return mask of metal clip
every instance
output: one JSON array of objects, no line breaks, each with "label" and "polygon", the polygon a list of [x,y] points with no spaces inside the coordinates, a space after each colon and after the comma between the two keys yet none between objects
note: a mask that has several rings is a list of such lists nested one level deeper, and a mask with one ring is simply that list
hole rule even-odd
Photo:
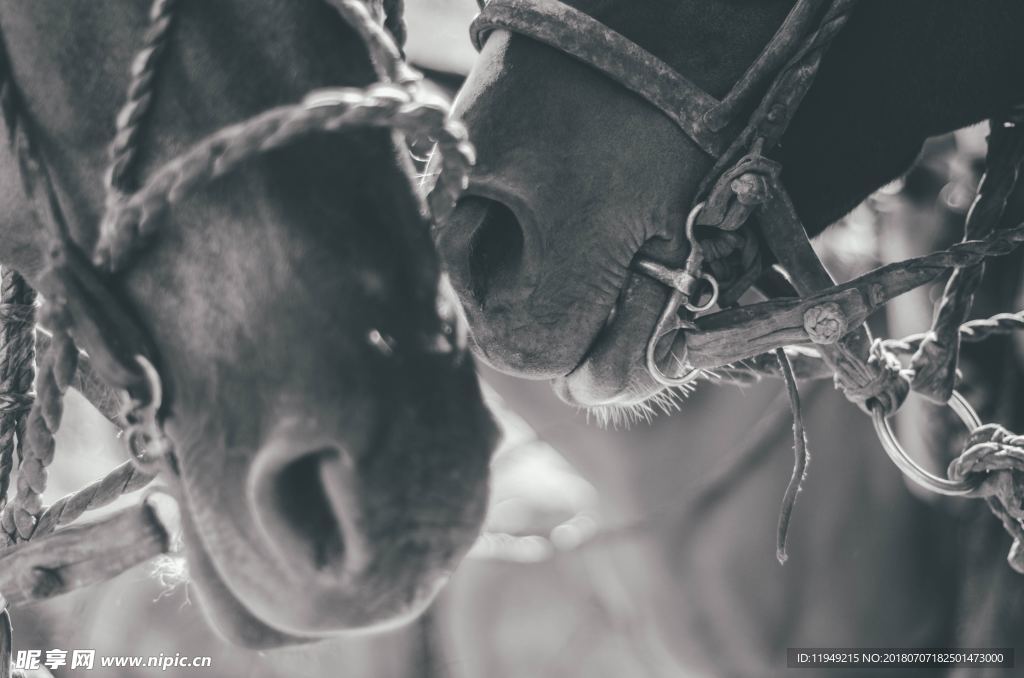
[{"label": "metal clip", "polygon": [[162,405],[162,383],[159,373],[151,362],[145,356],[137,354],[134,358],[146,381],[146,393],[142,399],[131,397],[124,416],[127,424],[126,433],[127,447],[135,465],[144,472],[153,473],[162,469],[163,462],[173,449],[173,445],[164,432],[159,420],[159,411]]},{"label": "metal clip", "polygon": [[[638,259],[635,264],[639,271],[668,286],[672,291],[661,313],[647,345],[645,355],[648,372],[657,383],[666,386],[684,386],[700,376],[701,369],[690,369],[680,376],[672,376],[665,373],[657,363],[656,349],[661,339],[671,333],[686,329],[696,329],[692,322],[679,317],[679,310],[684,307],[691,316],[711,309],[718,302],[719,286],[717,281],[712,275],[702,272],[703,251],[694,234],[696,221],[706,203],[700,202],[692,209],[687,219],[685,233],[691,248],[684,269],[673,269],[657,262],[644,258]],[[708,284],[710,291],[705,301],[700,301],[702,281]],[[680,365],[686,365],[686,354],[676,359]]]}]

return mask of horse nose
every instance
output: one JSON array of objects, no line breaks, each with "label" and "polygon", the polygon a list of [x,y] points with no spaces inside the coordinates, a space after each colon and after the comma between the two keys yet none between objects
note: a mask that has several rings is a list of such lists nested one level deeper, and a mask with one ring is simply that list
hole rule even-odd
[{"label": "horse nose", "polygon": [[437,244],[454,284],[464,301],[471,300],[482,310],[523,300],[530,293],[526,278],[527,233],[511,208],[498,201],[471,195],[460,200],[451,216],[438,230]]},{"label": "horse nose", "polygon": [[372,555],[367,539],[363,533],[352,459],[342,445],[328,437],[306,434],[302,426],[290,425],[280,426],[255,456],[248,479],[250,509],[268,542],[269,552],[278,554],[287,568],[325,583],[353,576],[363,571],[371,561]]}]

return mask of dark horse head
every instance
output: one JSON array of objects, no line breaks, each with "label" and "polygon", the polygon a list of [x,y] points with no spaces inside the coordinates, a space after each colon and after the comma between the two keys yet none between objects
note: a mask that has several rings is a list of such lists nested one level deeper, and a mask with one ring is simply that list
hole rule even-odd
[{"label": "dark horse head", "polygon": [[[671,259],[696,192],[713,162],[667,115],[597,70],[542,42],[501,29],[488,33],[480,57],[455,104],[479,150],[468,193],[435,235],[467,314],[478,353],[498,369],[531,378],[551,379],[562,399],[582,406],[627,405],[647,399],[661,389],[645,368],[644,349],[668,293],[660,284],[629,271],[639,252]],[[1014,54],[1015,28],[1024,16],[1024,6],[1011,0],[971,3],[862,0],[826,55],[817,77],[774,155],[783,167],[782,179],[812,236],[908,167],[926,137],[995,115],[1024,99],[1024,63]],[[633,41],[716,98],[724,97],[758,56],[792,8],[793,0],[564,0],[569,5]]]},{"label": "dark horse head", "polygon": [[[400,137],[386,130],[317,135],[264,155],[204,187],[165,215],[158,235],[111,283],[149,332],[166,382],[167,430],[175,445],[180,476],[171,480],[183,500],[187,553],[199,598],[217,627],[236,642],[265,647],[398,622],[421,611],[478,535],[486,503],[487,466],[496,431],[482,401],[471,360],[446,326],[436,257]],[[365,86],[376,80],[365,44],[327,3],[227,0],[220,2],[179,2],[158,74],[151,116],[139,142],[141,180],[205,135],[278,105],[295,103],[316,86]],[[104,208],[104,175],[117,112],[123,101],[131,64],[147,30],[147,2],[75,3],[45,1],[0,4],[0,20],[23,118],[52,176],[73,239],[88,251],[95,239]],[[29,212],[12,149],[0,152],[0,183],[5,205],[1,259],[38,283],[49,243]]]}]

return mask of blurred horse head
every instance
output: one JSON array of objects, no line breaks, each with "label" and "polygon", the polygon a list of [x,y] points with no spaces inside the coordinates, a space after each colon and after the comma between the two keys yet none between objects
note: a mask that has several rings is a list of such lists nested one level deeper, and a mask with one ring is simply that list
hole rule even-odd
[{"label": "blurred horse head", "polygon": [[[170,480],[184,502],[186,547],[198,596],[216,627],[235,642],[263,648],[404,621],[423,609],[478,535],[486,504],[488,459],[496,435],[457,327],[453,302],[440,292],[439,267],[400,135],[384,130],[363,130],[310,137],[262,155],[200,189],[168,212],[154,241],[108,283],[149,334],[164,382],[165,427],[175,446],[178,474]],[[297,102],[313,87],[366,85],[377,80],[361,36],[326,3],[224,1],[178,3],[154,88],[151,114],[139,140],[138,176],[143,179],[202,137],[275,106]],[[141,2],[69,3],[44,1],[0,4],[0,22],[12,72],[4,96],[17,98],[21,117],[53,180],[70,237],[86,252],[95,244],[104,208],[104,169],[133,59],[147,29],[147,7]],[[8,146],[0,154],[0,186],[6,206],[0,257],[50,295],[43,272],[49,236],[38,229],[20,183],[17,152]]]},{"label": "blurred horse head", "polygon": [[[466,123],[480,155],[468,191],[434,236],[466,310],[477,353],[498,369],[525,377],[551,380],[562,399],[579,406],[630,406],[655,396],[662,388],[646,370],[644,348],[668,296],[664,286],[630,272],[639,254],[680,264],[689,250],[680,236],[699,186],[715,160],[671,116],[596,68],[569,55],[573,33],[529,29],[530,37],[500,26],[477,36],[482,54],[456,101],[456,111]],[[1014,56],[1011,25],[1023,18],[1020,3],[997,1],[981,6],[866,0],[857,4],[825,56],[817,77],[773,156],[783,167],[782,179],[805,225],[814,235],[909,166],[926,137],[996,115],[1024,98],[1021,63]],[[552,23],[576,26],[578,12],[615,31],[718,100],[731,90],[767,45],[795,4],[790,0],[542,0],[495,3],[520,19],[539,7]],[[676,85],[649,68],[649,91]],[[610,48],[593,58],[614,62],[621,54]]]}]

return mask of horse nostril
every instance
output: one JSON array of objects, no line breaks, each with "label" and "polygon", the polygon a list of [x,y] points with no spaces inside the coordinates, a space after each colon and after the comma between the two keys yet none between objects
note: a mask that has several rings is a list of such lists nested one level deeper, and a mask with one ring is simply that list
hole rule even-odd
[{"label": "horse nostril", "polygon": [[318,450],[305,455],[281,469],[271,481],[268,494],[269,509],[275,511],[290,527],[299,547],[305,551],[305,557],[319,570],[324,570],[332,564],[342,562],[345,554],[345,543],[342,527],[335,514],[321,479],[321,465],[327,458],[339,454],[334,450]]},{"label": "horse nostril", "polygon": [[517,283],[523,255],[524,237],[521,225],[511,209],[496,201],[473,197],[464,200],[486,203],[486,213],[469,244],[469,264],[470,290],[481,306],[486,305],[487,300],[504,289],[512,289]]},{"label": "horse nostril", "polygon": [[354,489],[348,460],[338,448],[327,446],[304,451],[291,449],[286,445],[271,445],[269,449],[261,450],[252,472],[251,508],[272,546],[287,562],[289,566],[306,572],[337,576],[358,571],[366,564],[368,557],[358,531],[359,524],[357,502],[352,493]]}]

